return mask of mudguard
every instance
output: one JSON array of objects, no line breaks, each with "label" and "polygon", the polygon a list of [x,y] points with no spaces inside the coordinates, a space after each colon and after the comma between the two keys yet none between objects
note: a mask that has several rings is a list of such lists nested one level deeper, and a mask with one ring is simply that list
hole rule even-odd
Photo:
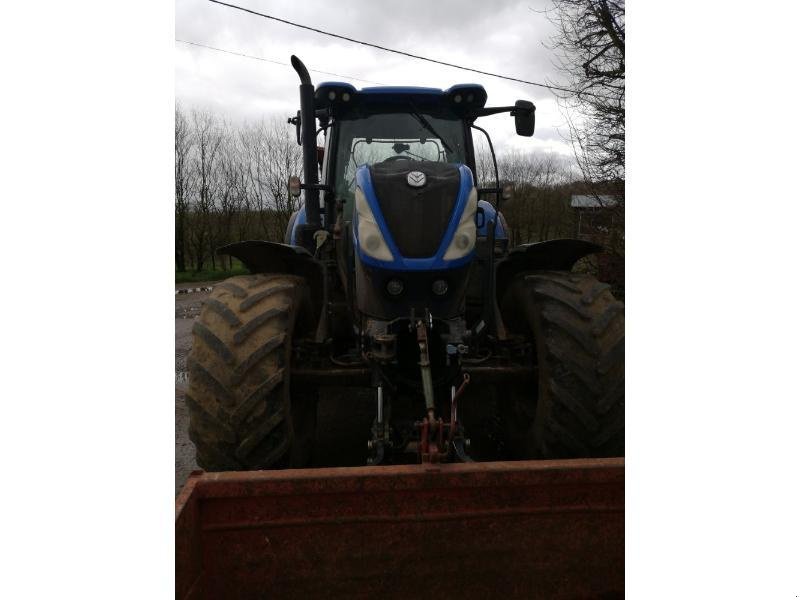
[{"label": "mudguard", "polygon": [[505,240],[508,238],[506,228],[506,224],[502,212],[498,213],[495,207],[485,200],[478,200],[478,208],[483,210],[484,216],[481,222],[477,228],[477,234],[478,238],[484,238],[488,236],[488,224],[491,220],[495,222],[495,240]]},{"label": "mudguard", "polygon": [[323,308],[326,302],[325,271],[324,265],[316,259],[303,247],[258,240],[251,240],[229,244],[217,249],[217,254],[224,255],[229,255],[240,260],[251,273],[278,273],[295,275],[304,278],[307,282],[311,292],[311,298],[315,319],[318,324],[322,325]]},{"label": "mudguard", "polygon": [[294,211],[290,217],[285,234],[284,239],[284,244],[289,245],[293,245],[295,234],[294,230],[295,228],[295,224],[298,220],[298,216],[302,210],[303,216],[302,221],[305,222],[305,211],[303,206],[300,210]]},{"label": "mudguard", "polygon": [[588,255],[603,252],[603,247],[587,241],[575,239],[557,239],[541,242],[521,245],[512,249],[506,258],[498,262],[496,268],[496,298],[501,299],[505,291],[518,273],[536,270],[549,270],[570,271],[578,260]]}]

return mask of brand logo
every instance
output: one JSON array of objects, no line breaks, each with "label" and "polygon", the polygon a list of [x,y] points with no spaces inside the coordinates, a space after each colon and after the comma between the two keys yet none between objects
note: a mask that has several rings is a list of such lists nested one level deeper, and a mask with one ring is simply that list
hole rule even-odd
[{"label": "brand logo", "polygon": [[410,186],[415,187],[423,187],[426,183],[426,178],[425,174],[419,171],[413,171],[407,174],[407,182]]}]

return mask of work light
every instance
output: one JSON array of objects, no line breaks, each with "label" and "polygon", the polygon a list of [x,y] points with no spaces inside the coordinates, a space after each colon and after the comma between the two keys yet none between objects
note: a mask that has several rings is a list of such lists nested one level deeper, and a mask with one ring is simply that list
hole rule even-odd
[{"label": "work light", "polygon": [[393,257],[377,224],[375,218],[363,192],[358,186],[355,193],[356,207],[358,218],[358,238],[362,251],[369,256],[384,261],[391,261]]},{"label": "work light", "polygon": [[472,251],[475,245],[476,233],[475,215],[477,210],[477,190],[474,186],[471,191],[463,214],[453,239],[448,248],[444,256],[445,261],[464,257]]}]

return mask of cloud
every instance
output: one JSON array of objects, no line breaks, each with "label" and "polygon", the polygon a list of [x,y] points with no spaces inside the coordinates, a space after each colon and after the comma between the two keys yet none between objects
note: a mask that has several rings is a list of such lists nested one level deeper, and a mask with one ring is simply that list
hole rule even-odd
[{"label": "cloud", "polygon": [[[553,33],[553,27],[539,11],[549,5],[542,0],[445,1],[415,0],[389,4],[374,1],[324,2],[317,0],[298,1],[234,0],[247,8],[350,37],[483,70],[541,82],[557,77],[550,52],[544,45]],[[489,131],[499,152],[506,148],[550,151],[570,156],[571,150],[561,135],[567,130],[551,93],[544,89],[408,58],[285,25],[203,0],[176,0],[176,38],[287,63],[291,54],[298,54],[310,69],[340,74],[336,76],[311,73],[314,82],[345,80],[359,87],[373,85],[344,77],[349,76],[388,85],[414,85],[444,88],[463,82],[482,84],[488,91],[490,105],[512,104],[517,99],[530,99],[537,105],[537,131],[534,138],[519,138],[514,134],[513,120],[506,115],[485,118],[479,123]],[[290,67],[217,52],[176,42],[175,55],[176,98],[186,107],[208,107],[233,120],[255,120],[294,113],[298,105],[296,75]]]}]

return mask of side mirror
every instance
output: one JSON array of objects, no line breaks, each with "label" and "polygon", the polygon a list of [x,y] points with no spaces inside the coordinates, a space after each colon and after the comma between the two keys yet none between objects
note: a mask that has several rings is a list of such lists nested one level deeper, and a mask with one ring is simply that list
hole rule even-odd
[{"label": "side mirror", "polygon": [[291,196],[295,198],[299,197],[301,193],[301,182],[299,176],[290,176],[288,182],[288,189]]},{"label": "side mirror", "polygon": [[535,107],[532,102],[518,99],[515,103],[515,110],[511,113],[515,119],[515,123],[516,133],[521,136],[530,137],[533,135],[535,127]]},{"label": "side mirror", "polygon": [[298,109],[296,117],[289,120],[289,122],[295,125],[296,129],[296,140],[298,145],[302,145],[301,136],[301,113]]}]

